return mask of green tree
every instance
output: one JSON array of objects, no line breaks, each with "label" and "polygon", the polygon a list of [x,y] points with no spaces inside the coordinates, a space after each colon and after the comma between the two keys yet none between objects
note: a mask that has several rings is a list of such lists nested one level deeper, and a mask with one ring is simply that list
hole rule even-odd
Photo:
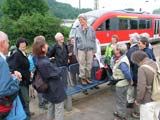
[{"label": "green tree", "polygon": [[160,8],[158,9],[153,10],[153,14],[160,14]]},{"label": "green tree", "polygon": [[4,2],[2,5],[2,7],[3,15],[0,20],[0,29],[8,34],[11,44],[13,45],[17,39],[17,38],[21,37],[25,37],[31,45],[35,36],[39,35],[43,35],[45,36],[47,41],[49,41],[51,40],[53,44],[54,36],[57,33],[55,32],[60,32],[64,33],[65,37],[67,37],[69,32],[68,29],[64,28],[61,26],[62,22],[61,19],[57,18],[52,15],[49,15],[47,4],[42,0],[4,0]]},{"label": "green tree", "polygon": [[12,19],[16,20],[19,19],[19,18],[22,14],[27,15],[31,15],[36,12],[40,13],[44,15],[48,10],[49,9],[45,1],[43,0],[4,0],[4,2],[2,4],[2,10],[3,14],[8,16]]}]

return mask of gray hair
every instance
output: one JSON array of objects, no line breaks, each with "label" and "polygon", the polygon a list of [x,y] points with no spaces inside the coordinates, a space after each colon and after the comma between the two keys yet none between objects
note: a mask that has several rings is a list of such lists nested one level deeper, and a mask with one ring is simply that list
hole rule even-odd
[{"label": "gray hair", "polygon": [[127,45],[124,43],[119,43],[116,45],[116,49],[120,51],[121,55],[126,53],[127,51]]},{"label": "gray hair", "polygon": [[6,41],[8,41],[8,37],[7,34],[2,31],[0,31],[0,44],[1,44]]},{"label": "gray hair", "polygon": [[56,41],[60,36],[63,36],[63,34],[59,32],[57,32],[55,36]]},{"label": "gray hair", "polygon": [[87,16],[84,14],[80,14],[78,17],[78,19],[81,18],[85,19],[86,20],[87,20]]},{"label": "gray hair", "polygon": [[148,57],[146,53],[145,52],[141,50],[136,50],[138,51],[133,52],[131,56],[131,61],[136,64],[139,65],[141,61],[142,61],[147,57]]},{"label": "gray hair", "polygon": [[129,34],[130,39],[132,39],[133,43],[137,43],[139,41],[140,37],[138,33],[131,33],[133,34]]},{"label": "gray hair", "polygon": [[149,34],[145,32],[145,33],[140,34],[141,37],[145,37],[145,38],[149,39],[150,35]]}]

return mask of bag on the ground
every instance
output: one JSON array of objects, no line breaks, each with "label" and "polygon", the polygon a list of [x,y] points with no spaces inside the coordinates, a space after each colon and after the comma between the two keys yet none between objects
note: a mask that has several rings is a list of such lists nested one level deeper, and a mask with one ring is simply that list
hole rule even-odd
[{"label": "bag on the ground", "polygon": [[109,67],[106,66],[104,67],[99,69],[96,73],[96,80],[104,80],[107,76],[107,74],[106,69]]},{"label": "bag on the ground", "polygon": [[48,91],[48,83],[44,81],[43,75],[42,75],[37,66],[34,68],[36,68],[33,76],[32,85],[34,87],[38,93],[43,93]]},{"label": "bag on the ground", "polygon": [[20,99],[18,95],[14,100],[13,105],[13,107],[10,112],[6,119],[7,120],[25,120],[26,118],[26,114],[24,110]]},{"label": "bag on the ground", "polygon": [[148,86],[149,90],[150,88],[152,92],[152,97],[151,95],[152,100],[156,101],[160,101],[160,70],[158,62],[157,64],[156,62],[158,69],[157,71],[148,65],[144,64],[146,65],[141,65],[145,67],[146,67],[152,71],[154,72],[154,79],[152,85],[153,86]]}]

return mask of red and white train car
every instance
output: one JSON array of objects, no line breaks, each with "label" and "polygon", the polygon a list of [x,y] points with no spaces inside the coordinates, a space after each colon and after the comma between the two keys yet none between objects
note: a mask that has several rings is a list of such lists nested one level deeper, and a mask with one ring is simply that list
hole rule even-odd
[{"label": "red and white train car", "polygon": [[[160,15],[152,14],[153,15],[143,12],[135,12],[123,10],[108,11],[104,10],[94,10],[96,11],[92,11],[84,13],[87,17],[88,24],[89,24],[93,27],[96,32],[96,36],[99,40],[101,44],[101,46],[105,46],[110,42],[112,35],[116,34],[117,35],[119,36],[119,42],[129,42],[129,34],[134,33],[136,32],[140,34],[145,32],[149,34],[150,36],[150,40],[152,41],[159,40],[160,36]],[[79,24],[78,18],[74,23],[71,30],[70,35],[71,36],[74,34],[75,30],[75,29]]]}]

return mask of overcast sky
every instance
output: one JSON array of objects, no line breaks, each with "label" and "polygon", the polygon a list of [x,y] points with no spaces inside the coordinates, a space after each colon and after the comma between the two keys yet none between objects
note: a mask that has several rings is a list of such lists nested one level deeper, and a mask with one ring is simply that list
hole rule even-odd
[{"label": "overcast sky", "polygon": [[[134,8],[137,12],[141,7],[143,11],[146,11],[151,12],[155,9],[160,8],[160,0],[99,0],[99,7],[100,9],[105,8],[109,10],[116,10],[128,8]],[[84,8],[92,8],[93,10],[94,6],[94,0],[81,0],[81,7]],[[73,7],[77,7],[78,9],[79,5],[79,0],[57,0],[58,2],[62,2],[71,4]]]}]

